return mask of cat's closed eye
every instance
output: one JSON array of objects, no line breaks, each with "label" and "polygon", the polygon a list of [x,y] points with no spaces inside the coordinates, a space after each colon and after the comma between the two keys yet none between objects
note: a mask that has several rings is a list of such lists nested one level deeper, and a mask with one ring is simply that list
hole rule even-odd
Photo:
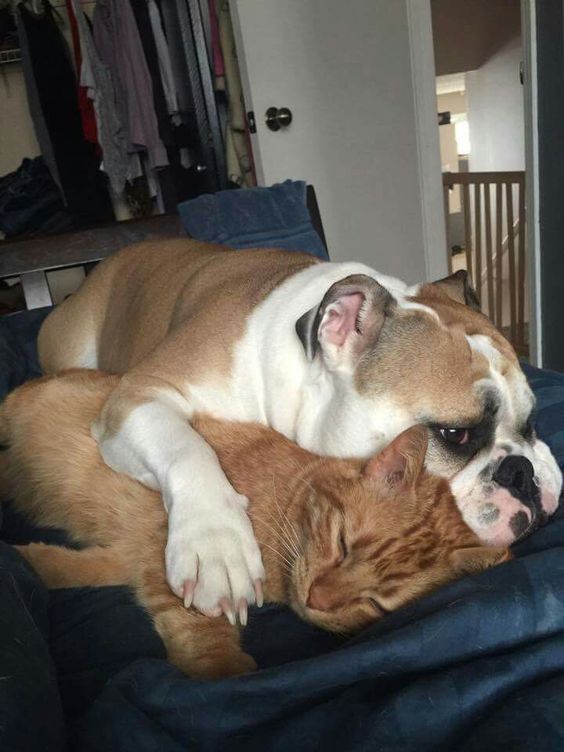
[{"label": "cat's closed eye", "polygon": [[339,536],[338,545],[340,554],[339,563],[340,563],[346,559],[349,553],[348,547],[346,541],[344,531],[341,531]]},{"label": "cat's closed eye", "polygon": [[390,610],[384,607],[378,599],[374,597],[367,598],[370,603],[375,609],[379,614],[385,614],[390,613]]}]

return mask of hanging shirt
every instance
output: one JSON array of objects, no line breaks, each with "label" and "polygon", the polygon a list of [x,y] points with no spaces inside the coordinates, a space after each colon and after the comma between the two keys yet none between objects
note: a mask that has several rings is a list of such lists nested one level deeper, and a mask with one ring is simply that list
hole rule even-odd
[{"label": "hanging shirt", "polygon": [[80,73],[82,66],[82,53],[80,36],[74,11],[72,4],[72,0],[65,0],[71,29],[71,33],[75,58],[75,62],[79,80],[78,97],[79,107],[81,116],[84,138],[91,143],[98,144],[97,126],[93,103],[91,99],[88,95],[88,90],[82,83],[80,79]]},{"label": "hanging shirt", "polygon": [[115,90],[109,68],[103,62],[97,52],[89,25],[80,4],[80,0],[67,0],[71,5],[69,16],[74,12],[82,55],[82,60],[79,74],[81,84],[86,90],[89,98],[93,104],[98,133],[98,138],[102,152],[102,169],[108,176],[114,194],[119,195],[123,192],[126,181],[133,179],[140,174],[140,166],[137,157],[133,162],[128,150],[126,134],[117,110]]},{"label": "hanging shirt", "polygon": [[164,33],[161,16],[155,0],[147,0],[147,4],[149,12],[150,21],[157,50],[159,69],[168,111],[169,115],[174,116],[178,114],[179,108],[177,93],[174,78],[170,53],[167,41]]},{"label": "hanging shirt", "polygon": [[116,103],[126,130],[129,151],[147,150],[150,167],[154,169],[168,165],[167,153],[159,134],[158,123],[154,108],[154,100],[151,79],[133,12],[129,0],[98,0],[94,13],[93,24],[94,39],[98,53],[103,61],[110,69],[116,92]]}]

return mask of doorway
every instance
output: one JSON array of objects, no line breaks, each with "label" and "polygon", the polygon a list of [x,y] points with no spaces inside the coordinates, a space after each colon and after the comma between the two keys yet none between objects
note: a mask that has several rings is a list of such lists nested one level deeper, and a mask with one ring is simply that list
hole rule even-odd
[{"label": "doorway", "polygon": [[483,310],[512,343],[521,357],[529,358],[528,238],[525,205],[525,120],[523,74],[523,37],[520,0],[431,0],[436,71],[436,85],[447,236],[447,258],[450,270],[466,269],[471,277]]}]

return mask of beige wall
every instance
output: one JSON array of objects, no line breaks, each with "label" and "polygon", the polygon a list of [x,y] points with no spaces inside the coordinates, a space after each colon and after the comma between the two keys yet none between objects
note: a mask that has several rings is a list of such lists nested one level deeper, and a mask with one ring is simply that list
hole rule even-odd
[{"label": "beige wall", "polygon": [[0,70],[0,177],[16,169],[24,157],[34,157],[39,155],[40,151],[35,135],[28,107],[21,64],[15,63],[2,66]]}]

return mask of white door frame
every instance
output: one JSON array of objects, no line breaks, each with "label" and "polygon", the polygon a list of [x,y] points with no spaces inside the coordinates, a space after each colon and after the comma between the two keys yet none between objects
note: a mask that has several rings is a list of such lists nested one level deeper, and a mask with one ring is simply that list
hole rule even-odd
[{"label": "white door frame", "polygon": [[427,282],[444,277],[448,273],[447,254],[439,133],[437,120],[436,81],[430,0],[406,0],[410,49],[415,121],[419,164],[419,178],[423,227],[423,241]]},{"label": "white door frame", "polygon": [[542,307],[540,236],[539,201],[538,129],[537,88],[536,0],[521,0],[521,17],[523,52],[524,86],[525,163],[525,174],[527,225],[527,268],[529,295],[529,356],[531,363],[539,367],[543,366],[542,347]]}]

